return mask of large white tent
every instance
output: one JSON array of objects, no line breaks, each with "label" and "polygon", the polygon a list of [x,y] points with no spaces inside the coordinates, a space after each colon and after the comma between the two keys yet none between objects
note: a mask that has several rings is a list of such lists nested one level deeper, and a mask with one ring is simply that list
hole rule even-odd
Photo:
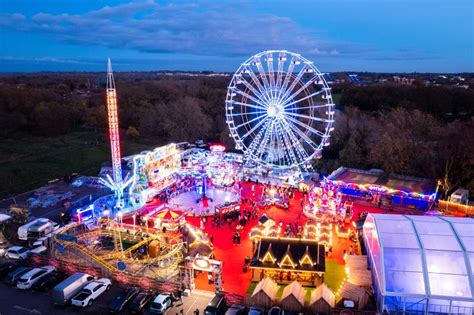
[{"label": "large white tent", "polygon": [[368,214],[363,228],[364,240],[368,253],[377,295],[378,311],[399,312],[441,313],[452,314],[472,314],[474,309],[473,291],[474,265],[474,219],[468,218]]}]

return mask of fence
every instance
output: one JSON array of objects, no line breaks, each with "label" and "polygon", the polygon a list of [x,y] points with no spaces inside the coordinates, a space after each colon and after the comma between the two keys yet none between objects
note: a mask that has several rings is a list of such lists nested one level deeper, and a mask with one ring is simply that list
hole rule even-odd
[{"label": "fence", "polygon": [[29,254],[28,264],[32,266],[36,266],[51,265],[55,267],[57,271],[63,272],[67,274],[73,274],[79,272],[83,272],[98,277],[107,277],[114,281],[119,285],[124,287],[137,286],[147,290],[154,290],[159,292],[176,293],[180,288],[178,284],[162,281],[148,277],[142,276],[138,277],[127,272],[113,271],[108,271],[106,272],[100,268],[89,266],[84,266],[60,260],[56,258],[52,258],[35,254]]},{"label": "fence", "polygon": [[440,210],[449,214],[458,215],[463,215],[474,216],[474,206],[460,204],[447,201],[443,200],[439,200],[438,203],[438,207]]}]

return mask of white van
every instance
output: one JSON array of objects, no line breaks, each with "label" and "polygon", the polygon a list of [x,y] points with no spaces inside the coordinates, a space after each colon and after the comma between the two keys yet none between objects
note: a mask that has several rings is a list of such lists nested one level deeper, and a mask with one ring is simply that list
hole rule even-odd
[{"label": "white van", "polygon": [[74,296],[81,291],[84,286],[96,278],[86,273],[75,273],[57,285],[53,289],[52,296],[54,304],[60,305],[64,305],[68,303],[71,299]]},{"label": "white van", "polygon": [[469,190],[460,188],[451,194],[449,201],[455,203],[467,205],[469,202]]},{"label": "white van", "polygon": [[56,270],[54,266],[51,266],[47,265],[49,266],[44,266],[40,268],[35,268],[21,276],[18,280],[17,283],[17,288],[20,289],[27,290],[25,289],[30,289],[32,285],[36,282],[42,277]]}]

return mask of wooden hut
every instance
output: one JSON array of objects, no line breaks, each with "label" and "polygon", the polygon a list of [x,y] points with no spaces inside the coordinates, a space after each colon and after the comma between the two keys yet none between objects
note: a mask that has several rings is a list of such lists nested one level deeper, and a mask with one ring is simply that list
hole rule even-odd
[{"label": "wooden hut", "polygon": [[345,260],[346,262],[346,273],[347,271],[349,281],[354,284],[360,286],[367,288],[371,286],[372,282],[372,274],[368,269],[367,256],[363,255],[348,255]]},{"label": "wooden hut", "polygon": [[339,292],[339,294],[342,298],[341,302],[343,302],[343,300],[350,300],[355,302],[356,306],[356,308],[360,310],[364,308],[367,304],[369,300],[369,295],[368,291],[364,288],[358,286],[348,281],[345,281],[342,286]]},{"label": "wooden hut", "polygon": [[298,281],[294,281],[284,288],[281,298],[281,306],[285,311],[294,312],[298,312],[304,307],[306,291]]},{"label": "wooden hut", "polygon": [[279,284],[289,284],[295,280],[305,286],[316,286],[323,281],[325,270],[325,249],[323,245],[314,240],[287,238],[276,238],[262,237],[257,245],[256,249],[250,263],[250,269],[252,272],[252,281],[259,281],[269,276]]},{"label": "wooden hut", "polygon": [[322,313],[330,314],[335,306],[335,294],[328,288],[326,284],[323,284],[312,290],[311,294],[310,305],[311,310],[313,314]]},{"label": "wooden hut", "polygon": [[250,299],[252,304],[266,308],[270,308],[275,300],[277,291],[278,291],[278,287],[276,283],[270,278],[266,277],[258,283]]}]

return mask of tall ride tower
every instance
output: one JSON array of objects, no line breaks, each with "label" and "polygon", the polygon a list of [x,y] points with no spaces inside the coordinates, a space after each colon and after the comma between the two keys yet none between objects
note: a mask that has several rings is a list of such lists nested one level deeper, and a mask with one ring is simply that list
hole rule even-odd
[{"label": "tall ride tower", "polygon": [[108,122],[111,150],[113,173],[113,181],[119,186],[123,181],[122,175],[120,141],[119,128],[118,113],[117,98],[111,62],[109,57],[108,61],[107,74],[106,97],[108,117]]},{"label": "tall ride tower", "polygon": [[108,116],[109,137],[110,139],[113,175],[113,179],[109,174],[106,179],[101,178],[101,183],[113,190],[116,198],[116,205],[119,209],[124,207],[124,189],[130,184],[132,180],[123,179],[122,175],[121,158],[120,139],[119,128],[118,111],[117,98],[111,62],[109,57],[108,61],[107,72],[106,99]]}]

